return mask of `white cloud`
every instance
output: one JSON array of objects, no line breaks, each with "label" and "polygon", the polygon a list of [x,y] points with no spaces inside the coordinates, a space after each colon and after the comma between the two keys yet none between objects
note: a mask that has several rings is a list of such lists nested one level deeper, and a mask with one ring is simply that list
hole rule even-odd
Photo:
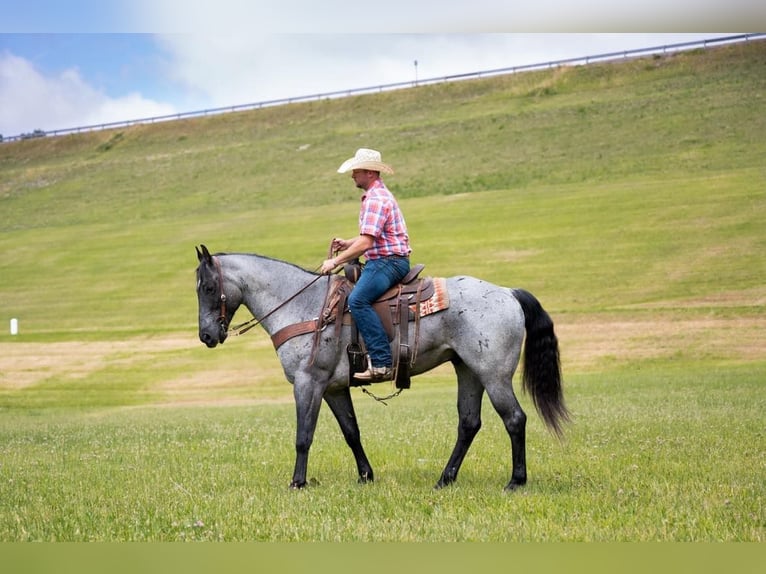
[{"label": "white cloud", "polygon": [[590,31],[641,32],[647,30],[674,32],[741,28],[756,17],[762,20],[764,15],[763,2],[759,0],[673,0],[646,0],[642,2],[626,3],[613,0],[537,0],[530,2],[507,0],[472,0],[468,3],[418,0],[389,0],[385,2],[367,3],[356,0],[291,0],[284,2],[269,0],[216,0],[213,4],[199,0],[133,0],[123,7],[129,27],[135,30],[157,32],[203,32],[234,34],[293,33],[345,33],[352,31],[379,33],[453,33]]},{"label": "white cloud", "polygon": [[131,93],[115,98],[110,98],[87,83],[76,68],[70,68],[51,76],[46,76],[25,59],[6,52],[0,54],[0,135],[13,136],[39,129],[49,131],[171,114],[176,112],[172,106],[145,99],[139,93]]}]

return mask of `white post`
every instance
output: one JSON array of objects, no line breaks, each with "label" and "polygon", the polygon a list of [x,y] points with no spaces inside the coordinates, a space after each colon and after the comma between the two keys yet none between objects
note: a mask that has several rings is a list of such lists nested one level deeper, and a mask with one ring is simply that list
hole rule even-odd
[{"label": "white post", "polygon": [[18,319],[14,318],[13,317],[10,321],[10,334],[14,336],[18,334]]}]

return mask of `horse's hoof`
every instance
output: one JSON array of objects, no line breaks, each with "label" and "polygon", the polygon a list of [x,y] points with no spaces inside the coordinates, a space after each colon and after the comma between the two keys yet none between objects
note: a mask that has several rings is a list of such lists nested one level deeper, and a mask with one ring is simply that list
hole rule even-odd
[{"label": "horse's hoof", "polygon": [[526,480],[522,482],[520,481],[516,481],[512,480],[512,481],[508,483],[504,489],[507,492],[512,492],[522,487],[526,484]]},{"label": "horse's hoof", "polygon": [[364,484],[373,483],[374,479],[372,475],[370,473],[369,475],[365,474],[366,475],[360,475],[358,479],[358,484]]},{"label": "horse's hoof", "polygon": [[290,484],[290,490],[296,490],[303,489],[310,486],[319,486],[320,484],[319,480],[315,478],[311,478],[307,481],[299,481],[293,480]]}]

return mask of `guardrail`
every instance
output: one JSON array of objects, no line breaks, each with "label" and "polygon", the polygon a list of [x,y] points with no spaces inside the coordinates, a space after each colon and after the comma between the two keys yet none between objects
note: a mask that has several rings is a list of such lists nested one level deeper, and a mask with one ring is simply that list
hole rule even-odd
[{"label": "guardrail", "polygon": [[0,135],[0,142],[8,142],[47,136],[56,136],[124,127],[141,124],[146,124],[214,115],[225,113],[251,110],[274,106],[381,92],[447,82],[483,78],[492,76],[539,70],[567,65],[586,65],[592,63],[674,52],[723,44],[740,42],[766,38],[766,33],[748,33],[717,38],[628,50],[581,57],[569,58],[534,64],[521,65],[453,75],[442,76],[425,79],[384,84],[375,86],[334,91],[294,97],[269,100],[253,103],[214,108],[131,120],[103,123],[71,128],[46,131],[37,129],[32,132],[3,138]]}]

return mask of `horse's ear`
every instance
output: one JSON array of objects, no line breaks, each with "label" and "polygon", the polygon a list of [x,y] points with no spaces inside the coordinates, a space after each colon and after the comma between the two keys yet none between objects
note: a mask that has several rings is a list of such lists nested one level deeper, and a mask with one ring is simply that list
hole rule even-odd
[{"label": "horse's ear", "polygon": [[197,254],[198,259],[201,263],[203,255],[202,254],[197,246],[195,246],[195,250]]},{"label": "horse's ear", "polygon": [[199,248],[195,248],[198,256],[198,260],[201,262],[204,257],[206,262],[211,263],[212,261],[212,257],[207,247],[202,243],[200,246],[202,250],[201,253]]}]

